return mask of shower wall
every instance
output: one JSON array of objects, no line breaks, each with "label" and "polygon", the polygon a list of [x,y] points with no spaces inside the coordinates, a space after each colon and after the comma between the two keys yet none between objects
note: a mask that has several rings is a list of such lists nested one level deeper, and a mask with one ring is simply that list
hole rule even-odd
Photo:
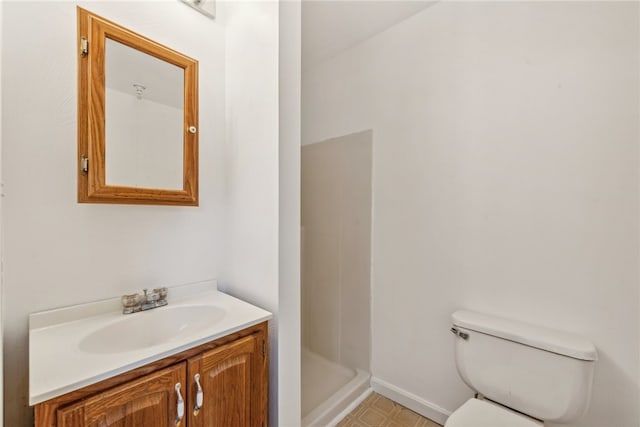
[{"label": "shower wall", "polygon": [[302,147],[301,165],[302,173],[301,217],[302,227],[302,341],[304,346],[326,358],[348,367],[370,371],[370,285],[372,150],[372,131],[364,131],[308,145]]}]

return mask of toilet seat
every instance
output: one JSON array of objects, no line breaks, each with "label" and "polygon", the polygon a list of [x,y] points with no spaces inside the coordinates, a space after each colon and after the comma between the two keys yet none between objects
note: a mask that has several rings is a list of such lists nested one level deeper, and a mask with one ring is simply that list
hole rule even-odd
[{"label": "toilet seat", "polygon": [[480,400],[476,398],[471,398],[459,408],[450,415],[445,424],[445,427],[542,427],[543,423],[520,414],[516,413],[485,400]]}]

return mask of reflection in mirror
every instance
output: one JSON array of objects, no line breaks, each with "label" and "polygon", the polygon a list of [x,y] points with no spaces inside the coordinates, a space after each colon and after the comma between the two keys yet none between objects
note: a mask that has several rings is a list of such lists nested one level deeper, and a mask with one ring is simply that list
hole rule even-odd
[{"label": "reflection in mirror", "polygon": [[118,42],[107,38],[105,45],[105,137],[106,141],[105,156],[106,185],[150,188],[183,189],[183,162],[184,70],[176,66]]}]

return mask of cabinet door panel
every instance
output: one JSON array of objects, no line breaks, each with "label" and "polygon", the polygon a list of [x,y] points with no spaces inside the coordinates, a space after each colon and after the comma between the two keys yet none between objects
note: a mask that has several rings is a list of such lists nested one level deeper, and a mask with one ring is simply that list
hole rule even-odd
[{"label": "cabinet door panel", "polygon": [[174,388],[176,383],[180,383],[182,387],[181,394],[185,398],[186,389],[185,384],[186,376],[184,363],[182,363],[146,376],[99,394],[88,399],[58,410],[58,427],[171,427],[175,426],[177,411],[177,395]]},{"label": "cabinet door panel", "polygon": [[[188,373],[190,382],[188,407],[190,427],[258,427],[263,425],[264,418],[259,410],[265,392],[263,376],[265,372],[266,360],[262,353],[262,334],[254,334],[208,352],[189,360]],[[197,385],[193,378],[196,374],[200,375],[200,383],[203,393],[203,404],[200,410],[195,410],[197,391]]]}]

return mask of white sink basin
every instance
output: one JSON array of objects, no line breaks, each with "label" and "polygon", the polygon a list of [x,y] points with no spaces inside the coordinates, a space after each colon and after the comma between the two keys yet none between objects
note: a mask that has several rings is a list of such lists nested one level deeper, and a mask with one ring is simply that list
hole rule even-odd
[{"label": "white sink basin", "polygon": [[133,351],[153,346],[191,335],[209,327],[223,318],[225,314],[225,310],[219,307],[203,305],[191,305],[187,306],[167,306],[133,314],[123,315],[122,319],[94,331],[82,339],[77,345],[80,350],[87,353],[116,353]]},{"label": "white sink basin", "polygon": [[29,314],[29,404],[34,405],[174,355],[271,319],[272,315],[268,312],[217,290],[215,281],[205,281],[169,288],[169,294],[172,298],[169,305],[143,312],[125,315],[121,313],[121,297]]}]

